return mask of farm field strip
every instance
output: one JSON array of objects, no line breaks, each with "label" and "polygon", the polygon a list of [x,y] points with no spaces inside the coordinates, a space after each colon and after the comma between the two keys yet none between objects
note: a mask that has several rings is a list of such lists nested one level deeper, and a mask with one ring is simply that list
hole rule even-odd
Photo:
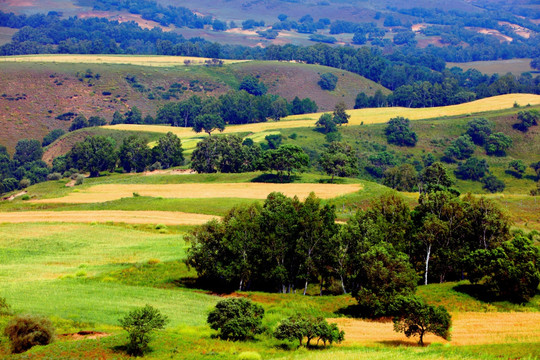
[{"label": "farm field strip", "polygon": [[264,199],[273,191],[281,192],[289,197],[296,196],[304,200],[312,191],[322,199],[332,198],[361,190],[363,186],[359,184],[300,184],[296,183],[288,184],[254,183],[192,183],[190,184],[171,184],[163,185],[141,184],[107,184],[97,185],[75,192],[71,192],[66,196],[58,198],[34,200],[33,203],[71,203],[75,204],[105,202],[133,196],[134,192],[142,196],[173,198],[185,198],[189,199],[200,198],[218,198],[225,197],[229,198]]},{"label": "farm field strip", "polygon": [[[359,109],[346,111],[350,116],[349,125],[374,124],[387,123],[390,118],[401,116],[414,120],[421,120],[433,118],[465,115],[512,108],[515,102],[521,105],[540,105],[540,95],[528,94],[507,94],[483,99],[467,103],[442,107],[424,108],[414,108],[392,107]],[[230,125],[225,128],[224,133],[238,133],[243,132],[254,133],[266,131],[275,131],[286,128],[314,127],[322,113],[307,114],[290,116],[278,122],[268,122],[239,125]],[[120,124],[103,126],[107,129],[129,131],[142,131],[162,133],[172,132],[182,138],[202,137],[190,128],[174,127],[163,125],[144,125]]]},{"label": "farm field strip", "polygon": [[[142,55],[95,55],[79,54],[75,55],[69,54],[41,54],[39,55],[5,56],[0,57],[0,62],[28,62],[67,63],[109,64],[120,64],[159,67],[186,66],[184,60],[189,60],[191,65],[203,65],[206,60],[213,60],[209,58],[178,56]],[[250,60],[221,60],[226,64],[245,62]]]},{"label": "farm field strip", "polygon": [[166,211],[133,211],[111,210],[97,210],[95,211],[38,211],[16,212],[0,212],[0,223],[25,223],[48,222],[71,223],[89,223],[100,222],[98,223],[113,222],[135,224],[152,224],[175,225],[201,225],[217,217],[209,215],[190,213]]},{"label": "farm field strip", "polygon": [[[431,334],[426,335],[424,341],[428,343],[449,343],[456,346],[509,343],[515,343],[519,342],[528,343],[540,342],[540,313],[531,313],[527,312],[519,313],[511,312],[507,313],[497,312],[490,313],[472,312],[458,312],[452,314],[452,337],[450,342]],[[345,344],[389,343],[393,342],[406,343],[413,345],[417,343],[418,338],[408,338],[402,333],[393,332],[393,322],[377,322],[359,319],[343,318],[337,318],[328,320],[336,323],[346,332]]]}]

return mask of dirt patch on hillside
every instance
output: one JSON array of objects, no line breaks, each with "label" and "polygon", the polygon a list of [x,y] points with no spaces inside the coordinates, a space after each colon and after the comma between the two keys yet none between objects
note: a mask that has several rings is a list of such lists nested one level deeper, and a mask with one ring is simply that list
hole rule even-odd
[{"label": "dirt patch on hillside", "polygon": [[95,339],[110,336],[111,334],[103,332],[91,331],[80,331],[76,333],[59,334],[57,337],[62,340],[76,340],[91,339]]},{"label": "dirt patch on hillside", "polygon": [[11,201],[15,199],[17,197],[23,196],[23,195],[27,194],[27,191],[23,191],[16,194],[12,195],[11,196],[2,198],[2,200],[7,201]]},{"label": "dirt patch on hillside", "polygon": [[91,11],[87,12],[83,12],[78,15],[79,18],[91,18],[95,17],[108,19],[112,21],[118,21],[119,23],[132,21],[138,24],[141,28],[146,29],[152,29],[156,27],[161,29],[164,31],[172,31],[172,28],[162,26],[158,23],[154,21],[142,19],[142,15],[133,14],[122,12],[96,11]]},{"label": "dirt patch on hillside", "polygon": [[196,172],[191,169],[167,169],[165,170],[161,170],[147,171],[143,173],[144,176],[161,175],[187,175],[194,174],[198,173]]}]

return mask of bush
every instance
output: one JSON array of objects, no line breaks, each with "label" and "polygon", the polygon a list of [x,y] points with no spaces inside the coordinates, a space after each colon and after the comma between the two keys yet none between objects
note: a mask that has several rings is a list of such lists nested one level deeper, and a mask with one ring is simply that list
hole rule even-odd
[{"label": "bush", "polygon": [[22,189],[29,187],[31,185],[31,181],[28,179],[25,178],[23,179],[19,182],[19,188]]},{"label": "bush", "polygon": [[217,303],[215,309],[210,312],[208,316],[207,321],[211,328],[219,331],[219,336],[223,339],[229,339],[234,341],[252,338],[257,334],[262,333],[262,319],[264,315],[264,310],[260,305],[253,303],[249,300],[241,298],[229,298],[221,301]]},{"label": "bush", "polygon": [[55,172],[48,175],[47,176],[47,180],[52,181],[56,180],[60,180],[62,178],[62,174],[58,173],[59,172]]},{"label": "bush", "polygon": [[481,181],[484,183],[483,188],[488,191],[492,193],[502,192],[505,188],[505,184],[504,182],[493,175],[491,175],[486,177]]},{"label": "bush", "polygon": [[124,318],[120,319],[121,326],[127,331],[130,342],[127,346],[128,353],[135,355],[143,355],[148,349],[148,345],[150,341],[150,333],[154,330],[159,329],[163,329],[168,320],[167,316],[163,315],[160,311],[147,304],[145,307],[135,309],[126,315]]},{"label": "bush", "polygon": [[21,353],[37,345],[46,345],[52,342],[54,335],[54,328],[49,320],[43,317],[30,315],[22,315],[14,318],[10,321],[4,331],[5,334],[9,339],[11,343],[11,348],[13,353]]},{"label": "bush", "polygon": [[11,313],[11,307],[9,303],[7,303],[6,299],[2,297],[0,297],[0,315],[10,315]]},{"label": "bush", "polygon": [[321,89],[330,91],[334,90],[336,86],[338,81],[338,77],[335,75],[331,73],[324,73],[320,75],[320,81],[319,79],[318,84],[321,88]]},{"label": "bush", "polygon": [[473,180],[477,181],[481,179],[489,169],[487,162],[483,159],[481,160],[475,157],[471,157],[464,162],[459,164],[457,170],[455,170],[455,175],[459,178],[463,180]]},{"label": "bush", "polygon": [[410,120],[402,117],[391,118],[385,130],[386,137],[389,144],[394,144],[400,146],[405,146],[414,147],[417,141],[417,134],[410,129]]},{"label": "bush", "polygon": [[83,184],[85,177],[85,176],[81,174],[77,174],[75,181],[75,185],[79,185]]}]

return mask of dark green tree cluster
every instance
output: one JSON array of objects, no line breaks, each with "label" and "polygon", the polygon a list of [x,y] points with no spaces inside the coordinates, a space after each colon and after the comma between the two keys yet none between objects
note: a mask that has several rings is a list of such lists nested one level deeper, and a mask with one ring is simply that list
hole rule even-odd
[{"label": "dark green tree cluster", "polygon": [[514,128],[523,132],[527,132],[528,131],[530,127],[538,125],[538,121],[540,120],[540,113],[536,110],[529,110],[525,111],[520,111],[518,114],[517,118],[520,122],[513,125]]},{"label": "dark green tree cluster", "polygon": [[348,143],[332,142],[328,147],[321,155],[319,159],[319,163],[321,167],[327,174],[331,175],[331,182],[333,183],[335,176],[344,177],[350,177],[358,174],[358,160],[354,150]]},{"label": "dark green tree cluster", "polygon": [[320,80],[318,81],[318,85],[324,90],[332,91],[336,88],[338,81],[338,77],[332,73],[327,72],[329,73],[324,73],[320,75]]},{"label": "dark green tree cluster", "polygon": [[298,314],[282,320],[275,329],[273,335],[278,340],[299,341],[299,348],[303,343],[303,338],[307,339],[305,346],[310,348],[312,340],[317,340],[317,346],[321,341],[325,347],[326,344],[341,343],[344,339],[345,332],[341,330],[340,331],[336,323],[328,323],[324,318],[320,317],[305,316]]},{"label": "dark green tree cluster", "polygon": [[214,220],[194,230],[190,238],[191,247],[188,251],[187,263],[194,268],[201,277],[214,282],[225,283],[240,290],[253,289],[262,289],[287,293],[300,289],[306,292],[309,282],[329,278],[327,264],[329,251],[332,247],[332,236],[336,234],[335,213],[333,207],[321,204],[320,200],[312,194],[303,202],[287,197],[280,193],[271,193],[262,207],[258,204],[236,207],[229,211],[221,221]]},{"label": "dark green tree cluster", "polygon": [[540,280],[540,249],[533,243],[532,236],[526,236],[522,233],[517,233],[512,240],[506,241],[493,248],[479,249],[471,253],[466,260],[469,279],[474,283],[480,283],[487,293],[494,298],[508,299],[519,303],[526,302],[536,295]]},{"label": "dark green tree cluster", "polygon": [[425,284],[431,281],[440,282],[459,279],[467,272],[468,263],[463,260],[477,250],[493,250],[511,238],[509,218],[490,200],[469,195],[462,198],[449,191],[436,191],[421,194],[418,205],[411,211],[408,204],[396,194],[388,194],[376,200],[365,210],[360,210],[344,225],[336,225],[334,208],[322,205],[312,193],[304,202],[275,193],[270,194],[262,207],[257,204],[234,208],[220,221],[215,220],[193,231],[187,263],[196,269],[198,274],[212,283],[226,283],[233,288],[288,292],[303,288],[305,294],[309,283],[318,283],[321,292],[338,284],[342,291],[351,293],[357,298],[360,312],[373,316],[397,314],[396,299],[401,296],[413,296],[420,274]]},{"label": "dark green tree cluster", "polygon": [[167,168],[182,165],[184,160],[180,138],[170,132],[160,138],[154,148],[150,149],[145,139],[135,136],[130,136],[124,140],[118,151],[116,151],[116,143],[112,138],[97,136],[88,137],[83,141],[75,144],[71,150],[64,156],[55,159],[53,163],[53,170],[62,173],[70,169],[75,169],[82,171],[89,172],[91,177],[99,176],[99,173],[103,171],[113,171],[119,164],[126,172],[142,172],[154,164],[159,163],[159,168]]},{"label": "dark green tree cluster", "polygon": [[261,81],[260,81],[255,77],[251,75],[250,75],[243,78],[241,84],[240,82],[239,90],[241,91],[243,90],[252,95],[259,96],[266,94],[267,90],[267,88],[265,84]]},{"label": "dark green tree cluster", "polygon": [[39,140],[21,139],[17,143],[12,160],[5,147],[0,145],[0,193],[8,192],[26,187],[39,182],[45,181],[50,172],[50,170],[45,162],[42,161],[43,151]]},{"label": "dark green tree cluster", "polygon": [[389,144],[394,144],[400,146],[404,146],[415,147],[417,140],[417,136],[415,132],[411,130],[410,125],[410,120],[402,117],[391,118],[385,130],[385,133]]},{"label": "dark green tree cluster", "polygon": [[[191,165],[194,170],[200,173],[213,173],[217,172],[228,173],[236,173],[253,171],[258,170],[269,170],[276,171],[280,182],[284,181],[285,173],[289,179],[294,172],[301,170],[309,165],[309,158],[299,146],[290,144],[275,146],[269,145],[267,150],[263,151],[261,146],[255,144],[251,141],[242,141],[242,138],[236,135],[219,136],[209,137],[199,142],[192,154]],[[271,137],[269,144],[277,145]]]},{"label": "dark green tree cluster", "polygon": [[[283,98],[272,95],[253,95],[244,90],[239,91],[232,91],[217,98],[208,97],[204,99],[196,95],[182,101],[166,104],[158,110],[155,122],[171,124],[172,126],[193,127],[199,131],[207,129],[222,129],[227,124],[243,124],[263,122],[270,118],[277,121],[290,114],[300,114],[318,111],[315,103],[309,99],[300,100],[296,97],[290,104]],[[212,124],[208,126],[202,126],[206,123]]]},{"label": "dark green tree cluster", "polygon": [[348,123],[351,116],[346,111],[346,105],[342,102],[340,102],[335,105],[334,110],[332,115],[326,113],[322,114],[316,124],[317,129],[323,133],[327,135],[327,140],[329,134],[338,132],[338,126]]}]

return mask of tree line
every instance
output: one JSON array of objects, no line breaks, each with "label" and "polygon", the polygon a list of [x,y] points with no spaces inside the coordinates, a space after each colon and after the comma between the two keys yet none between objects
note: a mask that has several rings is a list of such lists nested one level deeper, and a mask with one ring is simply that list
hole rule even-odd
[{"label": "tree line", "polygon": [[[360,308],[367,312],[378,316],[393,313],[396,297],[412,295],[422,276],[422,283],[452,281],[467,277],[474,282],[485,280],[485,290],[494,296],[518,301],[526,301],[534,295],[540,280],[539,265],[540,255],[531,238],[523,234],[510,232],[511,222],[502,210],[491,200],[468,195],[460,197],[450,191],[442,190],[422,194],[416,207],[412,211],[403,198],[393,193],[381,196],[365,210],[359,210],[345,225],[337,225],[334,206],[322,203],[313,193],[303,201],[272,192],[262,205],[256,203],[233,208],[220,220],[214,220],[195,229],[189,237],[190,247],[186,261],[207,284],[242,290],[260,290],[287,293],[299,291],[306,294],[310,283],[318,284],[319,292],[350,293],[358,300]],[[499,257],[505,257],[508,262],[496,262]],[[526,273],[514,272],[520,268],[527,269]],[[489,268],[491,272],[479,271]],[[507,286],[499,286],[503,281]]]}]

